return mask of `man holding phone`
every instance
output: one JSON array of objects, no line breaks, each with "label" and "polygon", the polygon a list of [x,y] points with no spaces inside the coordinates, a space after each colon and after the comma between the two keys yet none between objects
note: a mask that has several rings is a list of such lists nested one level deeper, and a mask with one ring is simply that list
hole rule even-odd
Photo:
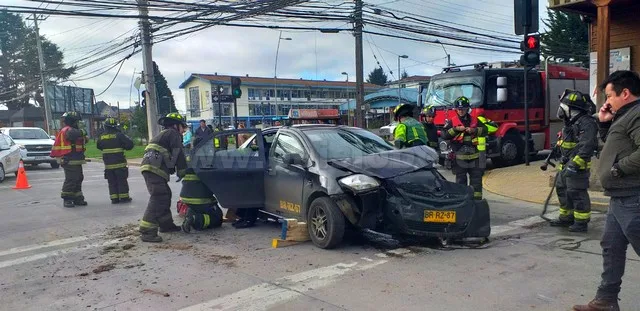
[{"label": "man holding phone", "polygon": [[610,197],[610,202],[601,243],[603,259],[603,267],[602,280],[595,298],[586,305],[575,305],[572,310],[581,311],[619,310],[618,299],[625,268],[627,247],[630,243],[635,252],[640,256],[640,78],[637,73],[630,71],[615,71],[599,86],[606,94],[607,100],[599,112],[600,137],[605,143],[600,156],[600,165],[598,173],[605,195]]}]

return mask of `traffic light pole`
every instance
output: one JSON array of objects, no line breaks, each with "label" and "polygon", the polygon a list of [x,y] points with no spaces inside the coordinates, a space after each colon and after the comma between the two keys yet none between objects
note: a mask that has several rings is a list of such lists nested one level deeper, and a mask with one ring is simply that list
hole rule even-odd
[{"label": "traffic light pole", "polygon": [[[525,166],[529,166],[529,138],[530,134],[529,129],[529,116],[528,93],[528,73],[530,69],[529,65],[524,64],[524,107],[525,129],[525,143],[524,148],[525,162]],[[529,29],[529,25],[524,25],[524,37],[523,41],[525,41],[528,35]]]},{"label": "traffic light pole", "polygon": [[218,126],[223,129],[222,124],[222,111],[221,98],[222,92],[220,91],[222,87],[218,86],[217,85],[218,103],[217,101],[218,109]]}]

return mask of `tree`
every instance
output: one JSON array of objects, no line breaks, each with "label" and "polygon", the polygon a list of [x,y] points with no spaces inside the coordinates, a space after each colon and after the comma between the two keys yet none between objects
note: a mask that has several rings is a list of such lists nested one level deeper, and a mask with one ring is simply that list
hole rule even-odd
[{"label": "tree", "polygon": [[406,70],[403,70],[402,74],[401,75],[401,79],[404,79],[409,77],[409,76]]},{"label": "tree", "polygon": [[383,86],[388,82],[388,78],[384,71],[381,67],[378,67],[371,71],[367,79],[367,82],[373,84]]},{"label": "tree", "polygon": [[131,120],[131,126],[132,126],[131,130],[135,137],[142,138],[146,138],[148,134],[148,128],[146,108],[141,105],[137,105],[131,108],[132,113]]},{"label": "tree", "polygon": [[544,57],[551,56],[555,61],[570,62],[580,62],[585,66],[589,66],[589,42],[588,25],[580,20],[581,15],[554,10],[548,10],[548,19],[542,21],[547,26],[548,31],[541,36],[541,52]]},{"label": "tree", "polygon": [[154,71],[154,75],[158,105],[158,113],[161,117],[171,112],[177,112],[174,99],[171,91],[165,78],[160,71],[159,68],[155,62],[153,62]]},{"label": "tree", "polygon": [[[41,82],[39,60],[36,41],[36,34],[34,28],[27,27],[19,15],[0,10],[0,104],[4,105],[9,109],[19,109],[29,105],[29,99],[34,98],[37,104],[41,106],[44,104]],[[75,67],[67,67],[64,63],[63,53],[59,49],[57,45],[51,42],[44,37],[40,36],[45,64],[47,81],[56,83],[66,79],[75,73]]]}]

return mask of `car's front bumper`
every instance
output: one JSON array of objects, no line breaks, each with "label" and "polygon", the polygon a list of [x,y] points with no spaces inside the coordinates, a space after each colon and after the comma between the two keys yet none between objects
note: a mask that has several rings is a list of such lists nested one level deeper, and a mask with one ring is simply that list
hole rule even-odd
[{"label": "car's front bumper", "polygon": [[50,157],[50,151],[42,152],[33,151],[29,151],[25,149],[21,149],[21,158],[24,164],[32,164],[51,163],[56,162],[55,158]]}]

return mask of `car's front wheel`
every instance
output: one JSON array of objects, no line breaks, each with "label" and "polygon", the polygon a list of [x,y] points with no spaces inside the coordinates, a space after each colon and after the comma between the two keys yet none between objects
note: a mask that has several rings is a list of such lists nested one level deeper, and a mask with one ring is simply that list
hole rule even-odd
[{"label": "car's front wheel", "polygon": [[327,249],[334,248],[342,242],[345,231],[345,220],[343,215],[335,203],[329,197],[321,197],[316,199],[312,202],[308,211],[308,229],[310,237],[314,244],[320,248]]},{"label": "car's front wheel", "polygon": [[3,167],[1,163],[0,166],[0,182],[1,184],[4,180],[6,176],[5,173],[4,167]]}]

